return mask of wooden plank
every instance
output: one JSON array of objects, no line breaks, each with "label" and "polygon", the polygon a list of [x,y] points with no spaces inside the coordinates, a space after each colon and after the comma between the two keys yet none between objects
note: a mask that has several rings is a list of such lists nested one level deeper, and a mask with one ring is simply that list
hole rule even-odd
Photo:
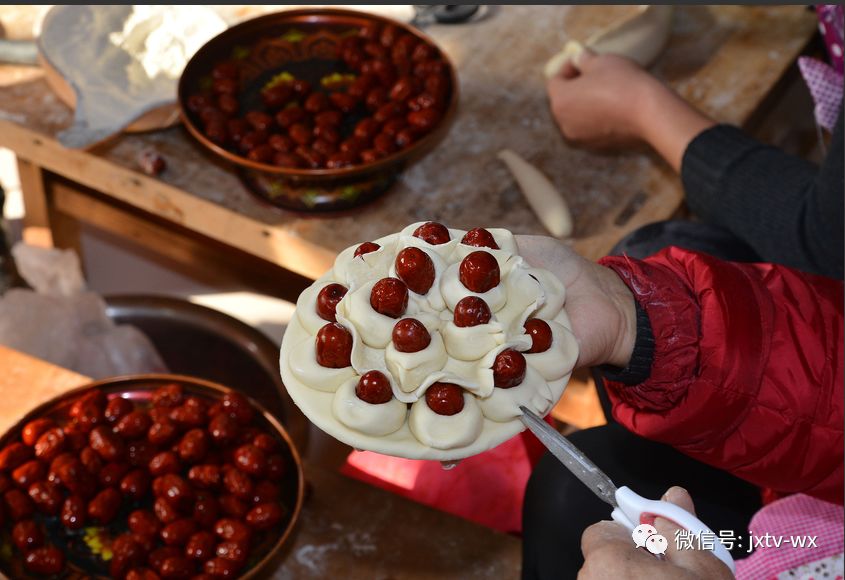
[{"label": "wooden plank", "polygon": [[48,189],[53,208],[54,221],[88,224],[136,245],[139,251],[148,252],[174,262],[174,267],[186,274],[196,277],[208,285],[222,287],[245,285],[266,294],[295,302],[299,294],[310,283],[310,279],[297,275],[274,264],[259,260],[252,256],[200,237],[186,230],[161,223],[153,216],[142,216],[138,210],[110,203],[107,197],[63,179],[48,180]]},{"label": "wooden plank", "polygon": [[5,432],[26,413],[41,403],[91,381],[87,377],[0,345],[0,391],[6,403],[0,406],[0,433]]},{"label": "wooden plank", "polygon": [[[696,107],[720,122],[743,126],[754,116],[799,56],[804,52],[816,33],[818,22],[816,15],[806,6],[765,6],[728,5],[719,7],[712,6],[684,7],[684,14],[700,13],[714,21],[713,33],[701,35],[686,32],[682,43],[675,44],[675,49],[692,55],[701,51],[702,46],[714,47],[710,58],[703,62],[690,58],[688,62],[677,60],[669,66],[665,61],[655,69],[678,93]],[[692,64],[698,64],[694,76],[687,75],[685,69]]]},{"label": "wooden plank", "polygon": [[27,243],[42,247],[53,247],[53,240],[44,184],[44,177],[42,169],[37,165],[17,156],[17,166],[25,210],[23,218],[23,238]]},{"label": "wooden plank", "polygon": [[49,210],[52,237],[54,246],[63,249],[69,249],[74,251],[80,259],[81,264],[84,274],[85,268],[84,253],[82,250],[80,221],[56,210],[55,206],[51,203]]},{"label": "wooden plank", "polygon": [[150,213],[182,226],[311,278],[319,277],[332,265],[335,256],[333,252],[283,230],[270,227],[135,171],[115,165],[104,159],[79,150],[65,149],[55,140],[46,138],[15,123],[0,120],[0,145],[13,149],[18,157]]},{"label": "wooden plank", "polygon": [[153,252],[161,254],[179,263],[190,267],[199,261],[195,246],[190,244],[171,229],[155,225],[100,201],[93,196],[73,187],[67,182],[57,182],[50,185],[53,203],[59,214],[89,224],[143,246]]}]

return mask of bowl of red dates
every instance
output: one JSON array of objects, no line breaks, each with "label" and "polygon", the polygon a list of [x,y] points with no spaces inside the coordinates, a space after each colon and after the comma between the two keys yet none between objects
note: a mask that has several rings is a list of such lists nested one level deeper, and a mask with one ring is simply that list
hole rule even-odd
[{"label": "bowl of red dates", "polygon": [[207,149],[236,166],[249,190],[276,206],[307,212],[344,209],[358,206],[386,191],[407,164],[423,155],[445,134],[457,102],[458,86],[454,66],[433,41],[411,26],[380,16],[344,9],[302,9],[269,14],[235,25],[206,43],[187,64],[179,82],[179,100],[186,129]]},{"label": "bowl of red dates", "polygon": [[256,402],[236,391],[204,380],[176,375],[143,375],[99,381],[62,395],[34,409],[0,439],[0,571],[8,578],[114,578],[132,580],[199,578],[250,578],[269,565],[290,535],[302,505],[304,488],[300,457],[283,427]]}]

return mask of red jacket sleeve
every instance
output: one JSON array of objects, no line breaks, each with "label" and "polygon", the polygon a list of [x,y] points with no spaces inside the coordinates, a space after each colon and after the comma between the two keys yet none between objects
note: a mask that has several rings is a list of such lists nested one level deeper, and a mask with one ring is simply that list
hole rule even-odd
[{"label": "red jacket sleeve", "polygon": [[786,493],[803,492],[831,502],[843,504],[843,282],[806,274],[778,265],[733,263],[672,247],[642,261],[621,257],[606,257],[599,262],[617,271],[648,315],[656,342],[650,378],[637,385],[607,384],[615,418],[634,433],[671,445],[695,459],[726,470],[753,483]]}]

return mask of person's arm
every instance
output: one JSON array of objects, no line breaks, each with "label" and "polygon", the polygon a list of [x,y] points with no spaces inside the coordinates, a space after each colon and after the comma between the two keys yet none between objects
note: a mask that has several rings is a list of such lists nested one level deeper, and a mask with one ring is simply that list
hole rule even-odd
[{"label": "person's arm", "polygon": [[726,228],[753,248],[764,261],[776,262],[809,272],[839,278],[843,277],[845,218],[845,177],[843,173],[843,115],[840,111],[828,153],[821,168],[776,148],[762,144],[735,127],[719,125],[702,132],[691,141],[684,153],[681,174],[688,204],[692,211],[706,221]]},{"label": "person's arm", "polygon": [[706,255],[671,248],[642,261],[621,257],[606,257],[599,262],[617,272],[647,316],[653,337],[649,377],[636,384],[607,382],[615,419],[637,434],[672,445],[689,456],[728,471],[751,482],[783,492],[801,492],[842,504],[843,490],[843,283],[770,264],[738,264],[721,261]]},{"label": "person's arm", "polygon": [[566,309],[580,349],[577,367],[612,365],[619,368],[616,380],[607,383],[615,418],[634,433],[669,444],[703,462],[724,469],[751,482],[783,492],[802,492],[841,504],[843,499],[843,348],[843,282],[769,264],[741,264],[722,261],[707,255],[671,248],[642,261],[623,257],[605,257],[598,264],[588,261],[557,240],[539,236],[517,236],[520,253],[531,265],[551,270],[566,286]]},{"label": "person's arm", "polygon": [[615,55],[597,55],[587,50],[579,54],[575,62],[566,64],[558,76],[547,81],[547,90],[553,115],[564,136],[570,141],[580,145],[597,147],[612,146],[640,141],[650,145],[679,173],[686,148],[696,136],[717,123],[691,106],[673,91],[631,60]]},{"label": "person's arm", "polygon": [[725,227],[755,250],[764,261],[784,264],[809,272],[841,278],[843,274],[845,225],[842,112],[835,129],[829,152],[821,169],[810,163],[752,139],[736,127],[718,125],[686,102],[668,87],[630,60],[615,55],[600,55],[584,52],[546,84],[553,115],[564,136],[575,144],[601,147],[643,142],[651,146],[681,175],[690,209],[707,222]]}]

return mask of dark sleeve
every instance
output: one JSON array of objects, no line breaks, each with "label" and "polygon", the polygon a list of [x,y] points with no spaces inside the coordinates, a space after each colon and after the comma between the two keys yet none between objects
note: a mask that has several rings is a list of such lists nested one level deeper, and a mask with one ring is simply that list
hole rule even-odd
[{"label": "dark sleeve", "polygon": [[646,381],[650,376],[654,350],[654,337],[647,311],[639,302],[635,300],[636,314],[636,336],[635,343],[628,366],[624,368],[617,367],[610,365],[602,365],[597,368],[606,379],[628,385],[635,385]]},{"label": "dark sleeve", "polygon": [[724,227],[751,246],[764,261],[786,265],[800,270],[837,278],[843,278],[843,256],[845,179],[843,168],[843,116],[841,110],[827,155],[821,167],[754,140],[736,127],[719,125],[703,132],[690,143],[683,157],[681,175],[689,208],[707,222]]}]

